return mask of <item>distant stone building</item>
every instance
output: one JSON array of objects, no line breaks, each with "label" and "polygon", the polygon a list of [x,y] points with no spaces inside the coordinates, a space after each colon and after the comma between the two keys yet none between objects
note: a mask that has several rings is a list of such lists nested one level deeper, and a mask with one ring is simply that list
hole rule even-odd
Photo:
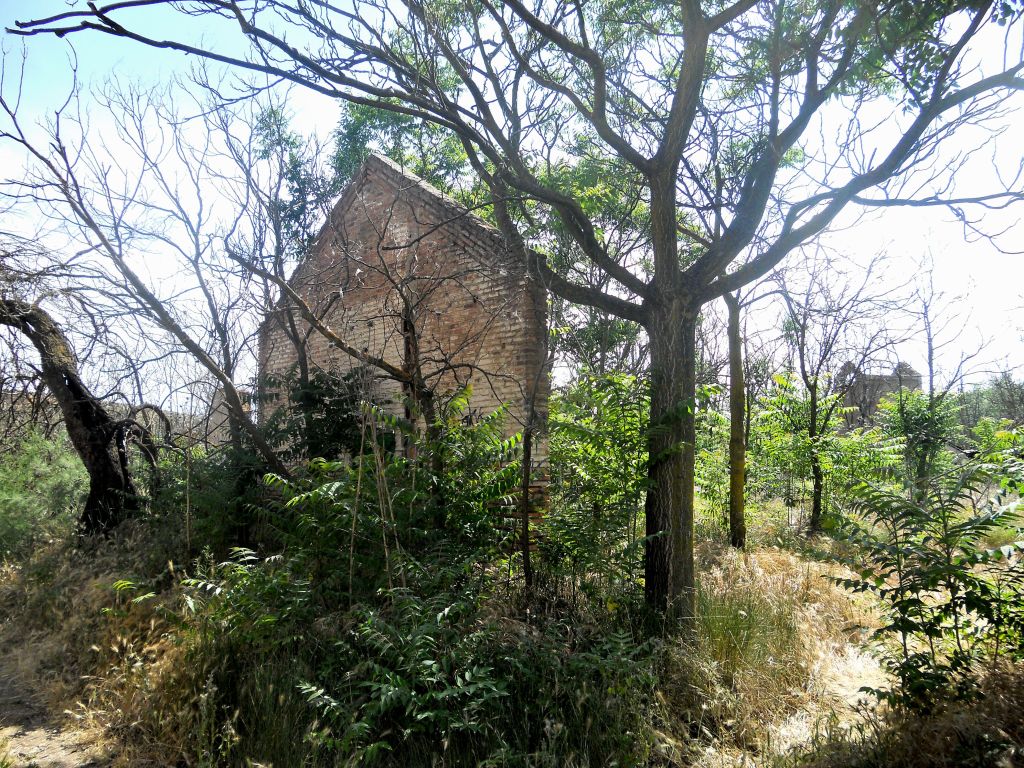
[{"label": "distant stone building", "polygon": [[907,363],[900,361],[890,373],[871,374],[860,371],[852,363],[846,363],[840,370],[838,376],[840,382],[849,383],[844,400],[844,405],[855,410],[846,415],[847,428],[853,428],[870,425],[873,421],[880,402],[885,396],[904,390],[921,390],[923,382],[922,375]]},{"label": "distant stone building", "polygon": [[[549,389],[546,367],[546,296],[542,288],[526,277],[525,266],[512,253],[499,231],[435,188],[381,156],[371,155],[349,183],[307,257],[288,282],[323,323],[365,359],[349,355],[297,316],[284,300],[266,319],[261,329],[259,361],[261,377],[283,378],[296,369],[303,347],[310,368],[341,376],[358,370],[369,379],[374,399],[400,414],[409,391],[382,366],[408,370],[417,363],[425,384],[443,401],[444,395],[471,386],[470,418],[477,418],[507,404],[509,412],[506,428],[509,433],[523,429],[531,399],[544,423]],[[283,403],[265,390],[261,395],[261,420]],[[367,365],[367,358],[378,358],[385,366]],[[534,457],[543,458],[545,451],[541,440]]]}]

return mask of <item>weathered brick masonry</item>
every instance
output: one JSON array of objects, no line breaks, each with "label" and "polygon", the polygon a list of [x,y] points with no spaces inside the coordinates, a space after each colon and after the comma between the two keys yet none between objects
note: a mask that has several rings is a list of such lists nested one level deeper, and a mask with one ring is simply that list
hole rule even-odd
[{"label": "weathered brick masonry", "polygon": [[[509,434],[523,429],[529,398],[534,397],[541,426],[545,421],[549,382],[545,369],[546,297],[542,288],[526,278],[525,266],[514,256],[497,230],[430,185],[386,159],[372,154],[348,185],[317,240],[310,257],[298,267],[290,283],[332,330],[355,348],[401,368],[408,360],[409,328],[414,327],[424,379],[440,399],[469,383],[472,387],[470,405],[472,416],[484,415],[505,404],[510,408],[506,428]],[[283,312],[279,310],[267,317],[260,335],[260,366],[263,374],[284,375],[296,365],[297,353],[284,328]],[[342,374],[361,364],[314,331],[308,341],[309,366]],[[397,412],[403,399],[401,383],[378,375],[374,383],[377,397],[392,400]],[[535,448],[535,462],[546,458],[546,442],[541,437]]]}]

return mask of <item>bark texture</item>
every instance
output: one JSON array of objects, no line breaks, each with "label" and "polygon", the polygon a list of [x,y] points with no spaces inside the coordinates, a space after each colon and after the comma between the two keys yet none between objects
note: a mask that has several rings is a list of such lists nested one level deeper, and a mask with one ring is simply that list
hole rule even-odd
[{"label": "bark texture", "polygon": [[823,507],[824,473],[819,452],[820,434],[821,430],[819,424],[820,401],[817,380],[815,380],[812,385],[808,386],[810,415],[808,432],[811,448],[812,492],[812,507],[807,529],[811,533],[819,533],[822,529]]},{"label": "bark texture", "polygon": [[138,508],[138,497],[128,466],[126,442],[130,428],[128,423],[114,419],[81,380],[73,350],[66,336],[49,314],[39,307],[16,299],[0,299],[0,322],[18,330],[29,339],[40,355],[42,378],[59,404],[68,435],[89,475],[90,489],[79,523],[81,533],[88,535],[107,533]]},{"label": "bark texture", "polygon": [[649,325],[651,364],[651,416],[648,441],[649,457],[646,507],[645,593],[648,605],[689,627],[695,612],[695,580],[693,554],[694,464],[695,423],[694,400],[696,376],[696,327],[697,313],[677,299],[657,315],[658,321]]}]

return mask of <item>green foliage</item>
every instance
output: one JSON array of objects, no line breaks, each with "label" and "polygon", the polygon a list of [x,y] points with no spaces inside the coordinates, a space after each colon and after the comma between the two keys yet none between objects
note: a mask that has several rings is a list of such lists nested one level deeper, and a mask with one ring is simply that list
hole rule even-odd
[{"label": "green foliage", "polygon": [[[774,375],[772,389],[759,404],[750,441],[750,494],[764,498],[781,497],[788,506],[794,506],[803,495],[803,485],[811,472],[811,458],[815,448],[808,433],[810,418],[810,401],[805,390],[799,385],[796,376],[790,375]],[[819,436],[819,451],[821,442],[829,442]]]},{"label": "green foliage", "polygon": [[261,457],[244,448],[238,452],[230,447],[208,452],[198,447],[162,452],[158,470],[160,483],[150,508],[155,520],[163,523],[167,529],[163,535],[174,541],[167,546],[180,546],[186,559],[197,555],[203,550],[209,550],[218,557],[226,555],[231,548],[259,541],[269,545],[272,534],[265,525],[266,519],[261,510],[263,491],[258,482],[259,475],[265,471]]},{"label": "green foliage", "polygon": [[[463,576],[474,564],[493,555],[503,538],[492,505],[506,503],[519,482],[521,436],[503,437],[504,410],[487,415],[475,424],[467,424],[468,390],[457,394],[441,407],[438,419],[426,435],[374,405],[364,403],[359,418],[360,439],[350,461],[312,460],[307,475],[290,480],[268,475],[267,481],[281,497],[280,503],[268,505],[266,517],[284,545],[290,566],[314,584],[315,599],[322,604],[335,604],[340,596],[351,602],[414,579],[439,586]],[[402,456],[387,449],[396,442],[383,436],[399,434],[406,449]]]},{"label": "green foliage", "polygon": [[633,763],[647,748],[640,732],[652,683],[650,651],[622,632],[595,633],[554,620],[536,627],[487,617],[465,596],[446,594],[421,598],[405,592],[394,594],[391,604],[380,609],[363,608],[348,617],[349,626],[330,659],[332,684],[302,684],[301,689],[328,724],[320,736],[321,743],[343,757],[344,765],[434,765],[438,759],[454,764],[495,765],[599,765]]},{"label": "green foliage", "polygon": [[647,484],[646,469],[648,395],[646,382],[623,373],[600,376],[584,376],[563,393],[554,394],[549,404],[552,509],[544,522],[543,550],[548,562],[566,565],[572,573],[596,577],[608,582],[635,578],[640,564],[643,534],[639,523]]},{"label": "green foliage", "polygon": [[904,441],[905,479],[908,484],[925,484],[928,477],[950,468],[953,458],[949,448],[960,436],[959,409],[958,399],[950,394],[934,396],[915,390],[901,390],[897,393],[884,399],[879,406],[880,421],[886,433]]},{"label": "green foliage", "polygon": [[1013,429],[1011,421],[987,417],[983,417],[970,429],[970,441],[979,455],[983,457],[1004,454],[1019,445],[1021,440],[1020,433]]},{"label": "green foliage", "polygon": [[[621,373],[583,374],[573,384],[551,398],[549,409],[552,505],[545,519],[542,551],[549,565],[568,568],[575,578],[594,579],[604,582],[604,586],[634,584],[640,570],[643,542],[642,518],[647,482],[647,462],[649,397],[647,380]],[[728,484],[727,471],[728,421],[709,406],[720,390],[716,387],[703,387],[698,394],[697,411],[698,448],[696,459],[697,482],[702,499],[713,508],[724,508]]]},{"label": "green foliage", "polygon": [[[291,406],[274,409],[264,428],[272,444],[278,447],[285,459],[292,461],[317,458],[336,459],[343,455],[353,456],[367,449],[362,428],[362,403],[368,399],[367,381],[370,376],[365,367],[359,366],[343,374],[317,368],[303,382],[295,369],[281,377],[269,376],[264,379],[263,386],[277,391],[287,398]],[[386,447],[393,448],[393,435],[381,433],[381,437]]]},{"label": "green foliage", "polygon": [[878,476],[892,471],[902,460],[903,441],[876,428],[840,431],[836,422],[843,413],[842,394],[832,393],[820,398],[818,406],[817,436],[810,438],[811,401],[807,392],[791,374],[774,376],[774,386],[761,402],[755,416],[751,438],[748,485],[751,496],[764,500],[780,498],[789,506],[795,506],[806,498],[812,471],[812,461],[817,459],[825,479],[824,498],[827,525],[831,525],[845,500],[849,489],[861,478]]},{"label": "green foliage", "polygon": [[[603,611],[600,625],[562,611],[527,624],[498,608],[510,606],[508,594],[490,601],[489,594],[500,587],[501,533],[492,504],[507,498],[518,482],[518,438],[502,438],[502,411],[469,425],[463,417],[469,393],[452,397],[428,439],[370,405],[364,411],[368,449],[348,463],[315,461],[306,480],[268,479],[282,503],[268,513],[285,544],[282,554],[264,558],[249,550],[236,550],[229,561],[206,565],[184,586],[203,654],[228,654],[232,662],[217,672],[215,712],[237,711],[236,737],[215,740],[223,764],[263,759],[276,745],[257,746],[256,732],[265,704],[245,698],[253,677],[247,665],[269,658],[294,657],[294,672],[274,679],[287,682],[282,706],[291,713],[297,698],[308,702],[309,721],[299,721],[304,759],[308,764],[379,765],[489,764],[493,765],[636,764],[649,748],[645,728],[654,680],[652,650]],[[373,429],[402,431],[402,440],[416,440],[415,459],[389,454],[373,438]]]},{"label": "green foliage", "polygon": [[228,561],[200,568],[198,575],[181,582],[189,590],[185,597],[186,606],[194,614],[202,605],[205,620],[218,631],[237,639],[269,649],[293,644],[300,639],[301,628],[313,619],[309,582],[291,569],[284,567],[282,558],[278,556],[261,560],[252,550],[236,548]]},{"label": "green foliage", "polygon": [[[365,105],[346,104],[335,133],[334,168],[338,178],[344,181],[351,179],[373,147],[403,167],[450,194],[459,192],[464,185],[460,183],[467,174],[468,160],[464,149],[455,135],[435,125],[429,124],[411,116]],[[475,198],[481,197],[480,189],[457,195],[465,204],[472,205]]]},{"label": "green foliage", "polygon": [[30,432],[2,455],[3,470],[0,474],[0,559],[21,558],[41,543],[66,536],[73,530],[78,511],[88,487],[88,477],[78,457],[63,433],[49,439],[36,432]]},{"label": "green foliage", "polygon": [[493,738],[496,724],[492,717],[506,695],[507,681],[496,678],[493,669],[478,662],[477,649],[486,639],[484,629],[466,630],[464,613],[472,610],[472,603],[417,598],[400,593],[387,609],[358,608],[348,619],[352,622],[345,639],[338,642],[332,664],[345,671],[341,676],[345,684],[343,694],[309,684],[300,686],[304,694],[336,727],[322,736],[325,743],[351,757],[351,762],[371,762],[381,753],[393,751],[395,745],[387,736],[396,732],[404,742],[437,739],[430,752],[465,753],[461,742]]},{"label": "green foliage", "polygon": [[[1022,469],[1018,460],[1010,459],[1002,466],[977,461],[929,478],[927,486],[906,492],[864,482],[855,489],[856,508],[863,520],[844,522],[841,536],[858,547],[849,565],[860,575],[838,581],[852,591],[873,593],[886,608],[886,622],[876,633],[876,638],[896,641],[883,646],[884,660],[899,682],[897,689],[878,692],[884,698],[912,708],[928,708],[948,696],[960,697],[972,694],[976,681],[976,664],[988,655],[1019,654],[1024,620],[1020,599],[1024,596],[1024,570],[1018,553],[1024,546],[1022,541],[991,550],[983,542],[996,529],[1019,517],[1018,502],[1007,503],[1007,494],[1019,487]],[[993,482],[1005,486],[993,497],[979,503],[982,494]]]},{"label": "green foliage", "polygon": [[729,421],[726,415],[712,408],[704,408],[698,409],[696,426],[697,434],[697,442],[695,462],[697,493],[706,506],[713,510],[720,511],[720,516],[723,522],[727,521],[728,490],[729,486],[728,463]]},{"label": "green foliage", "polygon": [[284,193],[279,197],[268,202],[277,209],[272,212],[279,217],[283,228],[283,242],[295,250],[291,255],[302,257],[312,242],[331,203],[340,190],[342,182],[347,179],[323,167],[315,155],[316,147],[308,144],[307,140],[291,129],[288,115],[281,108],[268,108],[262,112],[253,128],[253,136],[259,161],[270,163],[273,172],[279,174],[284,184]]}]

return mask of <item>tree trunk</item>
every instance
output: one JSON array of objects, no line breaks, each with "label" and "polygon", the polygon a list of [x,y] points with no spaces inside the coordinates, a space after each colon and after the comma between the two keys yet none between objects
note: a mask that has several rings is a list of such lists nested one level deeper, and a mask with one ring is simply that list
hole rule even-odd
[{"label": "tree trunk", "polygon": [[821,531],[822,525],[822,509],[824,476],[818,451],[818,392],[816,384],[809,387],[809,427],[808,434],[810,441],[810,457],[812,473],[812,505],[808,528],[809,533],[817,533]]},{"label": "tree trunk", "polygon": [[695,410],[696,362],[695,340],[697,313],[679,299],[671,299],[650,317],[649,327],[651,366],[651,406],[648,445],[648,488],[646,502],[645,596],[648,606],[687,626],[691,626],[695,611],[695,587],[693,554]]},{"label": "tree trunk", "polygon": [[90,477],[90,489],[79,523],[80,532],[86,535],[107,533],[138,508],[138,496],[128,468],[126,445],[127,426],[114,420],[81,380],[72,348],[67,338],[50,316],[39,307],[15,299],[0,299],[0,322],[18,330],[30,340],[40,355],[43,380],[59,404],[68,435]]},{"label": "tree trunk", "polygon": [[812,506],[809,524],[809,533],[818,533],[822,530],[824,474],[821,465],[821,461],[816,451],[812,453],[811,461],[812,469]]},{"label": "tree trunk", "polygon": [[730,542],[732,546],[741,549],[745,547],[746,534],[745,519],[745,495],[746,449],[745,432],[746,398],[743,362],[743,350],[740,323],[740,304],[738,296],[725,294],[724,298],[728,309],[728,333],[730,381],[729,403],[730,407],[729,470],[729,526]]}]

